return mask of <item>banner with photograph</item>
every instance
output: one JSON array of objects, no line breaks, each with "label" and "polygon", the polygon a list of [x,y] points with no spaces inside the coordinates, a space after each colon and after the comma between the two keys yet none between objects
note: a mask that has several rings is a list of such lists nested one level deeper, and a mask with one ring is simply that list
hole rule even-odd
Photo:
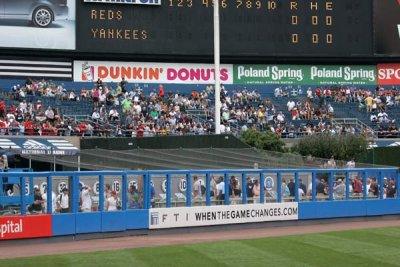
[{"label": "banner with photograph", "polygon": [[19,48],[61,50],[76,50],[76,25],[75,21],[76,13],[76,4],[75,0],[66,0],[62,1],[56,0],[48,0],[46,1],[1,1],[0,8],[1,6],[0,20],[1,18],[0,30],[2,37],[0,40],[0,48]]}]

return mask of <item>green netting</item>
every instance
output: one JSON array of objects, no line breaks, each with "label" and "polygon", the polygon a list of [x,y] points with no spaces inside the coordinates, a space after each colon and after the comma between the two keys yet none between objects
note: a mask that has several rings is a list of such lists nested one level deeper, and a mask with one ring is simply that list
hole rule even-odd
[{"label": "green netting", "polygon": [[[144,149],[122,150],[89,149],[81,151],[81,169],[92,170],[127,170],[146,169],[150,170],[165,169],[239,169],[251,169],[255,168],[268,169],[297,169],[324,168],[324,164],[328,160],[310,157],[305,157],[295,154],[264,151],[260,151],[253,148],[202,148],[200,149]],[[75,157],[60,157],[56,157],[56,163],[71,168],[78,168],[78,162]],[[49,162],[54,162],[52,157],[38,157],[32,157],[33,160]],[[364,168],[373,167],[370,164],[356,164],[356,168]],[[346,162],[337,161],[337,167],[345,167]]]}]

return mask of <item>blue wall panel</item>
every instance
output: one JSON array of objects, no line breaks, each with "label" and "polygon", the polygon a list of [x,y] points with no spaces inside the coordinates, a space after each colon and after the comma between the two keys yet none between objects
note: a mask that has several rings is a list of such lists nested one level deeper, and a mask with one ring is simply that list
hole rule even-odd
[{"label": "blue wall panel", "polygon": [[52,219],[53,236],[70,235],[75,234],[76,232],[76,218],[75,214],[53,214]]},{"label": "blue wall panel", "polygon": [[126,224],[127,221],[126,216],[126,212],[124,211],[113,211],[111,212],[102,212],[101,219],[101,231],[104,232],[120,231],[124,231],[127,229]]},{"label": "blue wall panel", "polygon": [[126,229],[130,230],[137,229],[147,229],[149,225],[148,221],[149,211],[150,210],[127,210],[125,213],[126,225]]},{"label": "blue wall panel", "polygon": [[336,218],[337,217],[349,217],[366,216],[366,203],[363,201],[321,201],[317,202],[299,202],[299,220],[306,219]]},{"label": "blue wall panel", "polygon": [[400,214],[400,199],[383,199],[381,200],[367,200],[366,203],[367,208],[367,212],[365,216],[381,215]]},{"label": "blue wall panel", "polygon": [[101,213],[99,212],[93,212],[89,213],[77,213],[76,216],[76,233],[90,233],[101,232]]}]

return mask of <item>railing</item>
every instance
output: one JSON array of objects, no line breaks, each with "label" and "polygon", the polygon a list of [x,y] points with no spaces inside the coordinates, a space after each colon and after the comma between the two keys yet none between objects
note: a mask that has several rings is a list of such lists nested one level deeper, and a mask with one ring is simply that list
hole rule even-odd
[{"label": "railing", "polygon": [[91,116],[87,115],[63,115],[63,120],[65,120],[63,121],[70,120],[77,122],[88,121],[92,121],[92,120]]},{"label": "railing", "polygon": [[[352,200],[381,199],[392,197],[400,197],[398,192],[394,195],[390,195],[385,191],[390,182],[399,189],[400,183],[397,168],[374,168],[372,169],[302,169],[266,170],[252,169],[246,170],[234,169],[230,170],[136,171],[64,172],[14,172],[0,173],[3,189],[0,195],[0,205],[8,212],[8,206],[19,207],[12,212],[26,215],[28,200],[32,200],[34,188],[39,188],[42,197],[46,198],[47,202],[38,212],[52,213],[57,212],[54,208],[54,195],[62,194],[62,188],[70,188],[69,195],[72,199],[70,211],[76,212],[80,211],[79,200],[82,189],[85,185],[90,188],[92,203],[91,211],[105,211],[104,205],[107,188],[111,191],[115,191],[121,201],[121,210],[133,208],[148,209],[154,207],[163,207],[184,206],[188,207],[201,205],[208,206],[220,204],[228,205],[232,203],[237,204],[274,202],[279,203],[287,201]],[[379,192],[354,192],[351,185],[356,179],[362,183],[362,188],[367,188],[367,180],[375,180]],[[222,179],[223,188],[218,188],[225,192],[232,192],[232,181],[236,184],[235,188],[240,193],[224,194],[223,198],[217,197],[218,179]],[[256,183],[260,184],[259,194],[254,195],[246,188],[249,184],[247,177],[251,179],[251,185]],[[206,188],[202,193],[196,192],[194,176],[199,180],[198,185],[202,185]],[[339,193],[334,190],[340,178],[345,187]],[[323,178],[325,192],[318,191]],[[291,190],[289,196],[283,187],[289,186]],[[12,194],[6,192],[6,188],[14,189]],[[129,197],[135,197],[135,203],[131,202]],[[301,187],[305,193],[294,189]],[[21,194],[21,188],[25,194]],[[229,179],[234,176],[234,180]]]},{"label": "railing", "polygon": [[373,134],[369,137],[376,137],[376,134],[374,130],[366,124],[359,120],[360,119],[352,118],[335,118],[331,120],[332,124],[333,127],[339,126],[341,127],[346,125],[350,125],[354,126],[360,130],[367,129],[367,131],[370,135]]},{"label": "railing", "polygon": [[[245,169],[211,170],[150,171],[53,172],[18,172],[0,173],[3,189],[0,195],[1,214],[0,219],[1,231],[0,240],[7,239],[43,237],[124,231],[140,230],[140,234],[151,229],[204,226],[275,221],[294,221],[298,220],[361,216],[400,215],[400,192],[390,189],[399,188],[400,177],[397,168],[375,168],[373,169],[317,169],[307,170]],[[13,190],[4,193],[4,185],[11,186]],[[353,190],[349,190],[353,181],[359,183]],[[258,190],[249,190],[249,185],[258,188],[257,184],[261,185]],[[217,179],[226,181],[217,183]]]}]

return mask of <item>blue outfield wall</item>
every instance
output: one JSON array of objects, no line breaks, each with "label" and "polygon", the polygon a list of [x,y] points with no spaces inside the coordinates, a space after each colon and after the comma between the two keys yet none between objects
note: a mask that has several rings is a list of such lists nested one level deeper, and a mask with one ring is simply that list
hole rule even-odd
[{"label": "blue outfield wall", "polygon": [[93,233],[112,232],[133,230],[148,229],[149,221],[148,223],[149,210],[126,210],[128,211],[106,212],[76,213],[76,214],[52,214],[53,224],[53,236],[57,236],[81,234]]},{"label": "blue outfield wall", "polygon": [[[386,188],[388,183],[399,188],[400,176],[397,168],[376,168],[372,169],[282,169],[278,170],[272,169],[190,170],[144,171],[57,172],[16,172],[0,173],[0,181],[25,184],[26,196],[7,196],[0,192],[0,208],[12,203],[21,207],[20,215],[13,215],[13,219],[32,217],[27,210],[33,199],[33,187],[52,188],[44,191],[47,196],[47,214],[51,215],[52,225],[52,236],[58,236],[154,229],[226,224],[261,222],[284,220],[305,220],[388,215],[400,215],[400,195],[398,191],[392,196],[386,196],[386,191],[381,189]],[[322,198],[317,194],[322,178],[326,181],[326,187],[333,188],[341,179],[347,189],[357,177],[362,181],[362,188],[368,188],[367,180],[375,180],[379,191],[375,195],[365,192],[354,194],[348,190],[340,196],[332,190],[328,190]],[[229,192],[230,183],[235,180],[241,193],[236,196],[225,194],[224,199],[217,200],[211,193],[212,180],[216,177],[225,179],[224,192]],[[52,213],[55,194],[61,192],[63,187],[69,187],[70,213]],[[119,209],[114,211],[105,211],[105,188],[107,184],[118,193],[121,204]],[[91,212],[79,212],[80,194],[83,187],[92,187],[93,205]],[[288,184],[291,179],[299,189],[301,179],[309,188],[312,195],[300,196],[300,190],[296,190],[293,197],[285,196],[284,178]],[[246,183],[248,178],[261,184],[259,199],[246,195]],[[205,193],[197,198],[192,193],[198,178],[205,187]],[[224,214],[220,219],[211,218],[217,214]],[[288,211],[296,211],[295,214],[283,214]],[[202,214],[203,218],[199,220],[198,214]],[[7,222],[7,218],[3,216],[3,221]],[[178,222],[179,215],[182,220]]]},{"label": "blue outfield wall", "polygon": [[400,214],[400,199],[384,199],[382,200],[364,200],[342,201],[326,201],[303,203],[299,203],[299,220],[316,219],[338,218],[349,217],[358,217]]}]

